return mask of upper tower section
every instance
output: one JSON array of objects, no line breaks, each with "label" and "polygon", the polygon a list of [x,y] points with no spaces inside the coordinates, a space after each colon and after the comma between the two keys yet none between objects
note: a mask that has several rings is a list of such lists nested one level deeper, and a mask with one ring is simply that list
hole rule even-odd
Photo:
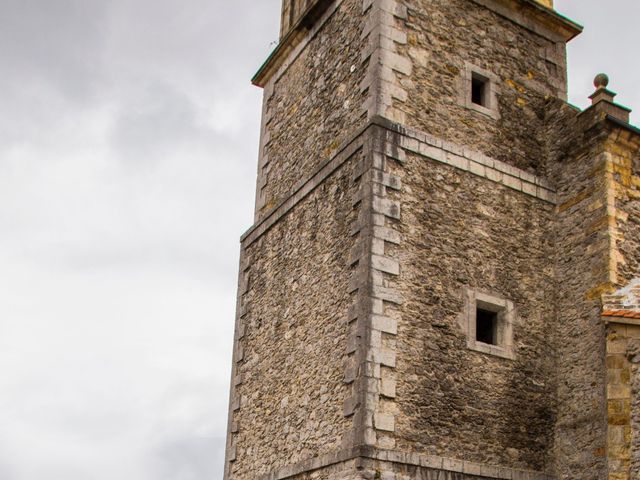
[{"label": "upper tower section", "polygon": [[[284,38],[304,17],[306,13],[314,7],[321,0],[282,0],[281,26],[280,31],[280,39]],[[554,9],[553,0],[535,0],[541,5],[550,9]]]},{"label": "upper tower section", "polygon": [[552,0],[283,0],[280,43],[252,80],[265,89],[262,138],[256,197],[256,220],[265,217],[294,191],[298,185],[340,151],[342,145],[371,119],[381,117],[479,152],[535,174],[544,175],[544,109],[547,98],[567,99],[566,42],[581,32],[581,27],[555,12]]},{"label": "upper tower section", "polygon": [[398,3],[406,7],[406,17],[394,13],[393,17],[380,18],[386,30],[381,32],[380,49],[383,53],[376,114],[467,148],[472,149],[534,174],[544,175],[546,166],[542,160],[545,101],[549,98],[567,99],[566,43],[581,32],[581,27],[556,12],[549,1],[527,0],[406,0]]}]

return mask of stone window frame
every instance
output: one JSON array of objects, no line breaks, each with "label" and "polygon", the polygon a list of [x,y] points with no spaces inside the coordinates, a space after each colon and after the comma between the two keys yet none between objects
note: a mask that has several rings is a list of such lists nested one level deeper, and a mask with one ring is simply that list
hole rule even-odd
[{"label": "stone window frame", "polygon": [[[462,71],[459,90],[460,94],[459,100],[459,104],[466,108],[480,113],[497,120],[500,118],[498,99],[499,89],[499,77],[493,73],[468,62],[466,62]],[[472,101],[472,83],[474,76],[479,77],[486,81],[485,90],[486,106],[477,104]]]},{"label": "stone window frame", "polygon": [[[467,337],[467,348],[471,350],[507,359],[515,360],[514,327],[516,316],[515,303],[499,295],[465,287],[464,292],[464,310],[460,318],[460,324]],[[497,313],[497,345],[492,345],[476,341],[476,313],[478,308]]]}]

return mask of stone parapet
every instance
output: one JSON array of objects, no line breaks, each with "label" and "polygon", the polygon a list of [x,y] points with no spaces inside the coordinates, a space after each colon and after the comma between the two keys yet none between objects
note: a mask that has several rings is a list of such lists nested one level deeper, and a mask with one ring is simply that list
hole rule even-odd
[{"label": "stone parapet", "polygon": [[634,433],[640,420],[640,332],[639,315],[635,318],[607,316],[606,368],[607,379],[606,390],[607,418],[607,442],[608,480],[629,480],[637,478],[640,473],[640,460],[639,443]]},{"label": "stone parapet", "polygon": [[602,296],[603,309],[602,316],[607,327],[606,350],[606,367],[607,439],[608,480],[629,480],[637,478],[640,473],[640,441],[637,436],[637,429],[640,424],[640,278],[635,278],[626,286],[614,292]]}]

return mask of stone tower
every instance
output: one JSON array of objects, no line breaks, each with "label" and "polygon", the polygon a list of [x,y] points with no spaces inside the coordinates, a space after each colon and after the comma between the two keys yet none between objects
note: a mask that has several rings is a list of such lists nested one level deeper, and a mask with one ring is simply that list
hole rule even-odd
[{"label": "stone tower", "polygon": [[225,479],[232,480],[316,480],[640,479],[640,332],[640,282],[633,280],[640,275],[640,131],[629,124],[629,110],[615,103],[605,75],[597,76],[592,106],[583,112],[567,104],[566,45],[582,28],[554,11],[552,0],[283,0],[280,44],[253,79],[265,91],[254,225],[242,239]]}]

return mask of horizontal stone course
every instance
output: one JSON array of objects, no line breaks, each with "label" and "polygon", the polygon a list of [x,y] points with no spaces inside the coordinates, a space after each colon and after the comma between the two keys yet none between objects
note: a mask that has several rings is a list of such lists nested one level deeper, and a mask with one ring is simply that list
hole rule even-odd
[{"label": "horizontal stone course", "polygon": [[[557,480],[554,476],[540,472],[512,469],[442,457],[362,446],[338,451],[291,465],[259,477],[258,480],[282,480],[294,477],[304,472],[310,472],[355,459],[360,459],[360,465],[365,466],[372,461],[393,464],[399,467],[418,467],[424,470],[423,474],[428,476],[418,478],[437,479],[441,478],[452,479],[448,474],[457,474],[464,475],[464,477],[454,477],[458,480],[475,480],[479,477],[500,480]],[[388,470],[394,467],[385,467],[386,475],[394,475]]]},{"label": "horizontal stone course", "polygon": [[[376,125],[386,128],[391,136],[400,133],[401,147],[389,145],[385,145],[385,155],[402,162],[406,159],[405,149],[418,154],[443,163],[447,163],[442,157],[452,150],[460,152],[460,148],[422,132],[404,127],[379,117],[375,117],[337,149],[336,154],[330,158],[310,177],[302,180],[295,186],[291,195],[283,201],[266,217],[260,220],[242,236],[241,241],[249,245],[264,233],[294,206],[314,189],[321,184],[323,180],[359,149],[363,147],[361,139],[364,132]],[[547,180],[541,177],[534,177],[536,189],[535,195],[525,179],[520,178],[520,172],[517,177],[523,182],[519,191],[553,204],[557,202],[556,193]],[[475,174],[472,168],[477,170],[477,164],[481,164],[487,167],[498,162],[479,153],[470,151],[466,148],[462,149],[465,159],[469,160],[469,168],[465,170]],[[503,185],[505,174],[495,168],[485,168],[485,178]],[[355,224],[352,233],[356,233],[361,225]],[[358,177],[363,174],[355,172],[355,176]],[[528,172],[521,171],[526,176]],[[395,231],[392,235],[399,235]]]},{"label": "horizontal stone course", "polygon": [[545,179],[500,161],[488,157],[480,153],[409,128],[402,127],[400,143],[402,148],[433,160],[450,165],[454,167],[471,173],[510,188],[551,203],[556,203],[556,194],[549,182]]}]

